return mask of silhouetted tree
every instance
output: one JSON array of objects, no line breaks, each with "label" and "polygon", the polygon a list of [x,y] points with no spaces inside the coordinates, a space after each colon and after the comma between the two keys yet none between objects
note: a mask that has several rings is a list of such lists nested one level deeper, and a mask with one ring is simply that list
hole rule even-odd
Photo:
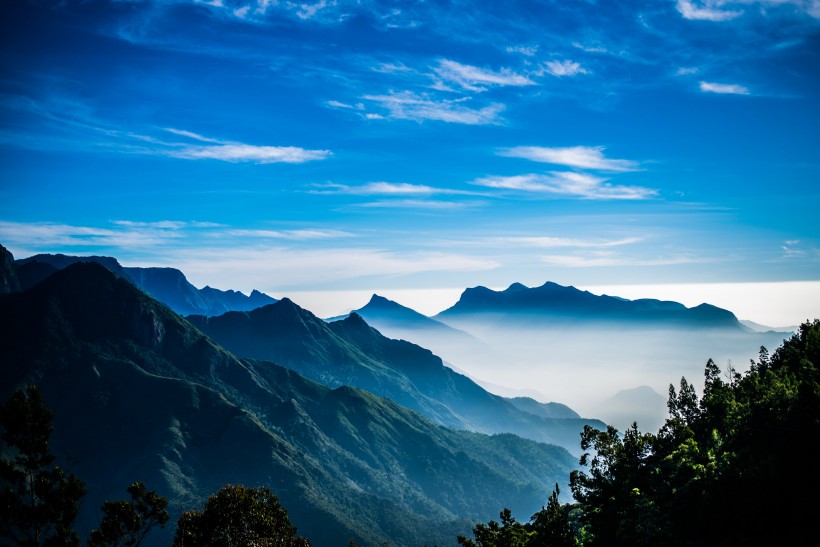
[{"label": "silhouetted tree", "polygon": [[524,547],[528,544],[531,534],[525,529],[524,525],[520,523],[511,515],[511,511],[506,508],[499,514],[501,523],[491,520],[487,524],[479,523],[472,529],[475,540],[462,536],[458,536],[457,540],[459,544],[468,547]]},{"label": "silhouetted tree", "polygon": [[132,547],[139,546],[147,534],[155,527],[163,527],[169,519],[167,508],[168,503],[166,498],[159,495],[154,491],[148,491],[144,484],[140,482],[135,482],[126,489],[131,496],[131,500],[105,501],[101,508],[104,514],[98,529],[92,531],[88,542],[90,547]]},{"label": "silhouetted tree", "polygon": [[569,504],[560,504],[558,497],[561,492],[557,483],[548,500],[547,506],[531,517],[530,529],[535,533],[528,545],[532,547],[575,547],[577,543],[569,515],[571,508]]},{"label": "silhouetted tree", "polygon": [[78,503],[86,492],[83,482],[74,475],[63,471],[60,467],[52,465],[55,458],[49,451],[49,441],[53,428],[53,414],[44,403],[39,388],[32,385],[23,390],[18,390],[0,408],[0,424],[3,430],[3,456],[0,460],[0,537],[19,546],[78,546],[80,542],[76,532],[71,528],[78,512]]},{"label": "silhouetted tree", "polygon": [[232,547],[255,546],[309,547],[310,543],[307,539],[296,536],[297,529],[292,525],[286,510],[282,507],[277,497],[267,487],[247,488],[242,485],[226,485],[208,499],[203,511],[189,511],[182,514],[177,525],[177,530],[173,545],[177,547]]}]

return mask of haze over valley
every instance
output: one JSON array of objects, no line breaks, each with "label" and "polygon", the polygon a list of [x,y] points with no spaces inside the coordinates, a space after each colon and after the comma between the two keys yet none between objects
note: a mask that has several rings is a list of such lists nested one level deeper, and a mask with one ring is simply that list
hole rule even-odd
[{"label": "haze over valley", "polygon": [[535,547],[797,545],[812,534],[817,507],[789,488],[814,492],[820,481],[804,460],[806,440],[820,436],[820,13],[817,0],[512,0],[500,2],[469,0],[16,0],[0,5],[0,540],[2,545],[385,547]]}]

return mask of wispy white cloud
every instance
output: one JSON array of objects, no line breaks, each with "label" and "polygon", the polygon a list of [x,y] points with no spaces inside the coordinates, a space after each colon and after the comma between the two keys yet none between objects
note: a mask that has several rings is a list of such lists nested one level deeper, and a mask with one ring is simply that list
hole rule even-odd
[{"label": "wispy white cloud", "polygon": [[573,42],[572,46],[588,53],[606,53],[609,51],[605,47],[597,45],[590,45],[578,42]]},{"label": "wispy white cloud", "polygon": [[164,150],[157,150],[162,154],[178,158],[195,160],[200,159],[210,159],[231,162],[280,163],[299,163],[327,159],[332,153],[328,150],[312,150],[291,146],[260,146],[211,138],[190,131],[171,128],[165,128],[167,132],[208,144],[202,145],[196,145],[173,143],[168,143],[168,148]]},{"label": "wispy white cloud", "polygon": [[642,267],[653,266],[664,266],[715,262],[715,259],[690,256],[683,255],[657,258],[625,257],[611,251],[594,251],[581,255],[545,255],[541,257],[541,261],[552,266],[580,268],[597,267],[638,266]]},{"label": "wispy white cloud", "polygon": [[548,236],[509,236],[491,238],[490,242],[506,245],[517,245],[538,248],[606,248],[617,247],[634,244],[643,240],[643,238],[633,237],[611,240],[589,240],[573,238]]},{"label": "wispy white cloud", "polygon": [[505,68],[498,71],[494,71],[474,66],[462,64],[451,60],[442,59],[434,70],[437,75],[444,80],[454,83],[469,91],[482,91],[487,88],[482,86],[527,86],[536,84],[528,77]]},{"label": "wispy white cloud", "polygon": [[[301,3],[295,4],[296,13],[297,17],[304,20],[313,18],[318,12],[328,7],[329,3],[325,0],[321,0],[312,4],[306,3]],[[335,2],[330,3],[335,5]]]},{"label": "wispy white cloud", "polygon": [[412,199],[397,199],[393,200],[384,200],[359,204],[355,207],[385,209],[389,208],[406,209],[417,209],[425,211],[432,210],[449,210],[466,209],[481,206],[484,202],[472,201],[456,201],[434,200]]},{"label": "wispy white cloud", "polygon": [[193,244],[203,245],[203,241],[208,241],[207,246],[219,246],[252,245],[256,242],[277,239],[294,241],[325,240],[354,237],[353,233],[343,230],[320,228],[304,228],[280,230],[260,229],[241,229],[218,223],[198,221],[180,221],[172,220],[150,221],[116,220],[109,226],[82,226],[48,222],[36,223],[25,223],[0,221],[0,240],[5,244],[38,252],[43,249],[50,253],[55,246],[81,250],[103,248],[116,249],[123,252],[139,249],[152,252],[160,248],[165,249]]},{"label": "wispy white cloud", "polygon": [[201,135],[190,131],[167,127],[163,130],[172,134],[192,139],[197,141],[211,143],[219,144],[223,144],[224,142],[217,139],[212,138]]},{"label": "wispy white cloud", "polygon": [[520,146],[516,147],[499,149],[497,153],[502,156],[528,159],[534,161],[585,169],[599,170],[617,172],[635,171],[640,169],[638,162],[630,160],[605,158],[604,153],[605,147],[589,147],[585,146],[563,147]]},{"label": "wispy white cloud", "polygon": [[676,0],[676,6],[679,13],[686,19],[719,22],[728,21],[738,18],[746,13],[745,8],[756,8],[756,12],[766,15],[769,10],[777,8],[787,8],[791,11],[807,15],[814,18],[820,18],[820,1],[816,0]]},{"label": "wispy white cloud", "polygon": [[684,76],[696,74],[700,71],[697,67],[681,67],[676,70],[676,75],[680,76]]},{"label": "wispy white cloud", "polygon": [[328,100],[325,104],[331,108],[353,110],[364,110],[364,106],[361,102],[354,105],[342,102],[335,100]]},{"label": "wispy white cloud", "polygon": [[475,192],[407,183],[376,182],[372,182],[363,185],[353,186],[332,183],[319,185],[314,185],[316,189],[311,191],[311,193],[330,193],[360,195],[380,195],[403,196],[426,196],[438,194],[471,195],[475,195]]},{"label": "wispy white cloud", "polygon": [[24,223],[0,221],[0,239],[5,245],[28,249],[52,249],[56,247],[85,248],[111,247],[124,249],[145,248],[164,245],[182,237],[179,231],[185,224],[172,221],[167,221],[148,223],[130,223],[126,221],[117,221],[113,227],[78,226],[51,222],[33,223]]},{"label": "wispy white cloud", "polygon": [[685,19],[694,20],[701,20],[717,22],[735,19],[743,14],[743,10],[725,9],[722,7],[728,3],[724,0],[701,0],[700,2],[691,0],[677,0],[676,5],[678,11]]},{"label": "wispy white cloud", "polygon": [[367,95],[361,98],[378,104],[388,112],[382,118],[418,121],[430,120],[471,125],[485,125],[501,123],[500,113],[504,110],[504,104],[494,103],[482,108],[473,109],[464,105],[470,98],[463,98],[455,100],[433,100],[427,96],[408,91],[379,95]]},{"label": "wispy white cloud", "polygon": [[532,57],[536,55],[538,51],[538,45],[516,45],[514,46],[509,46],[504,49],[509,53],[517,53],[523,55],[527,57]]},{"label": "wispy white cloud", "polygon": [[325,159],[332,154],[327,150],[309,150],[297,147],[261,146],[235,143],[210,146],[191,146],[176,150],[168,151],[167,155],[183,159],[210,159],[231,162],[281,163],[301,163]]},{"label": "wispy white cloud", "polygon": [[496,176],[486,177],[475,180],[473,184],[491,188],[528,192],[553,194],[603,200],[638,200],[651,198],[657,195],[657,190],[643,187],[613,185],[607,182],[608,179],[582,173],[570,172],[552,172],[548,174],[531,174],[512,176]]},{"label": "wispy white cloud", "polygon": [[323,285],[335,285],[343,281],[376,276],[407,276],[430,272],[470,272],[490,270],[498,267],[499,263],[494,260],[460,254],[431,251],[395,251],[382,248],[350,247],[316,249],[293,247],[245,247],[230,249],[212,249],[204,248],[185,250],[167,258],[167,264],[181,269],[194,284],[228,287],[243,290],[254,288],[278,295],[290,289],[315,289]]},{"label": "wispy white cloud", "polygon": [[728,84],[700,81],[699,86],[701,91],[705,92],[723,94],[730,94],[749,95],[750,93],[749,89],[744,86],[736,84]]},{"label": "wispy white cloud", "polygon": [[544,68],[545,71],[550,74],[557,77],[572,77],[581,74],[586,74],[589,72],[585,69],[577,62],[569,60],[565,60],[561,61],[549,61],[545,63]]},{"label": "wispy white cloud", "polygon": [[260,239],[310,240],[321,240],[354,237],[353,233],[347,231],[335,230],[313,229],[283,230],[241,229],[232,229],[224,231],[219,235],[222,237],[234,237]]}]

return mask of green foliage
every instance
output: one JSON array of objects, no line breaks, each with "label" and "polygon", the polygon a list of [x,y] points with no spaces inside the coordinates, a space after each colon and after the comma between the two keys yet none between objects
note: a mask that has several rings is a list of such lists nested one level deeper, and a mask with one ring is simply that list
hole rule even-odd
[{"label": "green foliage", "polygon": [[529,544],[532,547],[575,547],[577,544],[570,516],[572,508],[569,504],[559,504],[558,497],[560,493],[558,483],[550,496],[546,507],[532,516],[530,528],[534,533]]},{"label": "green foliage", "polygon": [[[656,434],[640,433],[635,423],[622,434],[610,426],[604,431],[586,427],[581,439],[583,470],[575,470],[569,478],[576,505],[559,506],[556,488],[545,509],[533,516],[525,543],[528,547],[564,545],[648,546],[805,545],[815,533],[816,504],[806,503],[800,493],[811,496],[820,490],[820,471],[806,458],[820,434],[820,319],[804,325],[771,356],[763,347],[747,373],[741,375],[730,365],[724,372],[710,359],[705,367],[703,396],[698,398],[694,386],[682,378],[678,391],[670,385],[667,422]],[[476,541],[458,538],[463,545],[500,545],[501,527],[492,522],[475,526]]]},{"label": "green foliage", "polygon": [[54,457],[49,451],[48,446],[53,427],[53,414],[45,405],[38,387],[32,385],[23,390],[18,390],[0,408],[0,425],[3,429],[3,457],[0,461],[0,537],[19,546],[79,546],[79,537],[71,528],[78,512],[78,503],[85,493],[85,486],[75,475],[66,473],[58,466],[53,466]]},{"label": "green foliage", "polygon": [[247,488],[242,485],[226,485],[207,500],[205,507],[202,511],[189,511],[182,514],[177,525],[177,530],[173,545],[177,547],[243,547],[247,546],[264,547],[282,546],[287,547],[309,547],[310,543],[307,539],[296,536],[296,529],[291,523],[286,510],[281,506],[277,497],[267,487]]},{"label": "green foliage", "polygon": [[510,510],[505,508],[500,514],[500,523],[492,520],[486,524],[479,523],[473,529],[475,540],[460,535],[457,539],[459,544],[468,547],[526,547],[530,539],[531,533],[527,531],[523,524],[519,523],[511,514]]},{"label": "green foliage", "polygon": [[126,489],[131,496],[131,500],[107,501],[101,506],[104,516],[98,529],[92,531],[88,542],[90,547],[126,547],[138,546],[154,526],[164,527],[169,518],[167,507],[168,503],[166,498],[159,495],[154,491],[148,491],[144,484],[140,482],[135,482]]}]

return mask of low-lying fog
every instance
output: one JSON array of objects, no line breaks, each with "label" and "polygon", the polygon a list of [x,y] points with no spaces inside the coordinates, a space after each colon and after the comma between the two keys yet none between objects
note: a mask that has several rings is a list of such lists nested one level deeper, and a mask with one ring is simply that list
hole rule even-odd
[{"label": "low-lying fog", "polygon": [[[543,402],[558,402],[566,404],[585,417],[607,419],[609,408],[603,403],[620,391],[649,386],[666,400],[670,383],[677,388],[682,377],[693,383],[700,396],[702,392],[704,368],[710,357],[725,371],[731,364],[738,373],[748,370],[751,359],[757,359],[761,344],[773,352],[788,335],[781,333],[756,333],[722,330],[653,329],[643,326],[620,327],[611,324],[581,325],[527,325],[524,320],[512,327],[486,321],[472,322],[463,321],[452,325],[476,337],[471,342],[457,341],[429,332],[385,333],[404,337],[430,349],[455,369],[466,374],[491,391],[504,396],[527,395]],[[637,424],[644,430],[656,429],[661,419],[643,418],[647,425]],[[646,403],[635,400],[636,408]],[[615,427],[624,428],[622,419]],[[665,417],[665,403],[661,410]]]}]

